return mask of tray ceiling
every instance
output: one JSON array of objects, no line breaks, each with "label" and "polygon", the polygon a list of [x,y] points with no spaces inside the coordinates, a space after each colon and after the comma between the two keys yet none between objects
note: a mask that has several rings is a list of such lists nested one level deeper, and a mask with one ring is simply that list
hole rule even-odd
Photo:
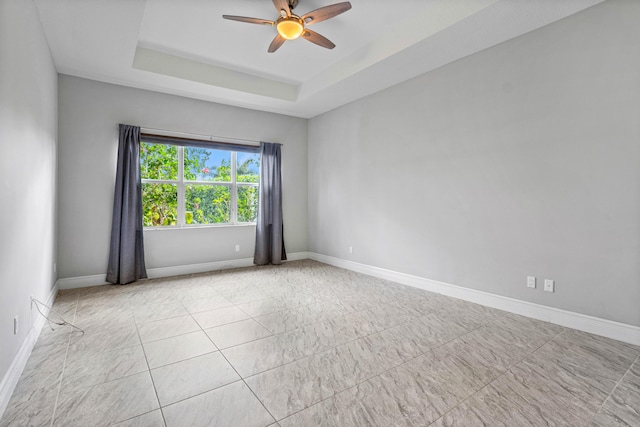
[{"label": "tray ceiling", "polygon": [[[275,53],[267,53],[267,48],[275,35],[275,29],[269,26],[246,24],[222,19],[223,14],[240,15],[274,20],[278,14],[270,0],[211,1],[207,0],[35,0],[57,69],[60,73],[232,105],[309,118],[551,23],[599,3],[604,0],[406,0],[399,2],[376,0],[351,0],[353,8],[342,15],[316,24],[313,29],[333,41],[337,47],[329,51],[301,39],[287,42]],[[300,14],[337,2],[330,0],[300,0],[294,12]]]}]

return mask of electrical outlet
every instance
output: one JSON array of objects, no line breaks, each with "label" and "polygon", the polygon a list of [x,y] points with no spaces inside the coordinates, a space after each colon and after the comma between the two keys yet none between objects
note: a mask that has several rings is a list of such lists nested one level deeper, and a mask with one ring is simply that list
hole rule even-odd
[{"label": "electrical outlet", "polygon": [[545,278],[544,285],[544,291],[553,293],[555,290],[554,280],[546,279]]},{"label": "electrical outlet", "polygon": [[235,246],[235,251],[238,252],[240,251],[240,246],[241,245],[237,244]]},{"label": "electrical outlet", "polygon": [[527,287],[530,288],[536,288],[536,277],[532,276],[528,276],[527,279]]},{"label": "electrical outlet", "polygon": [[18,331],[18,317],[16,316],[14,317],[13,328],[13,334],[16,335],[17,335]]},{"label": "electrical outlet", "polygon": [[350,254],[354,253],[353,252],[353,248],[351,245],[348,249]]}]

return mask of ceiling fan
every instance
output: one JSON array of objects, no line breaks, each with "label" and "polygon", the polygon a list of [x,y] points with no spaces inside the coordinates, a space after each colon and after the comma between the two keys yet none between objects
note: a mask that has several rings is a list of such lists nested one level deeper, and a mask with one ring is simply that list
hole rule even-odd
[{"label": "ceiling fan", "polygon": [[224,19],[256,24],[275,26],[278,33],[271,43],[268,49],[270,53],[274,52],[287,40],[293,40],[301,37],[313,43],[328,49],[333,49],[336,45],[323,36],[307,28],[307,26],[332,18],[351,9],[351,3],[347,1],[326,6],[312,11],[300,16],[294,14],[290,11],[298,4],[298,0],[272,0],[280,15],[278,19],[274,21],[263,19],[240,16],[228,15],[223,15]]}]

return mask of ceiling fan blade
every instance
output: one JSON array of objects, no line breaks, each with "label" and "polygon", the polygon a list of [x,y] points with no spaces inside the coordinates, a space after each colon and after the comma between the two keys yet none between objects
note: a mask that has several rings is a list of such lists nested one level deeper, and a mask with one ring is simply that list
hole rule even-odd
[{"label": "ceiling fan blade", "polygon": [[308,29],[305,29],[302,34],[302,37],[311,42],[320,46],[324,47],[328,49],[333,49],[336,45],[328,39],[321,35]]},{"label": "ceiling fan blade", "polygon": [[274,21],[267,20],[263,19],[240,16],[228,15],[226,15],[221,16],[225,19],[243,22],[256,24],[269,25],[273,26],[275,24]]},{"label": "ceiling fan blade", "polygon": [[309,25],[326,20],[333,17],[345,12],[351,9],[351,3],[347,1],[323,7],[310,12],[306,14],[301,17],[305,23],[305,25]]},{"label": "ceiling fan blade", "polygon": [[284,10],[286,14],[287,17],[291,15],[291,11],[289,5],[288,0],[272,0],[276,8],[281,15],[281,10]]},{"label": "ceiling fan blade", "polygon": [[268,49],[268,53],[272,53],[274,52],[287,40],[284,38],[278,34],[272,41]]}]

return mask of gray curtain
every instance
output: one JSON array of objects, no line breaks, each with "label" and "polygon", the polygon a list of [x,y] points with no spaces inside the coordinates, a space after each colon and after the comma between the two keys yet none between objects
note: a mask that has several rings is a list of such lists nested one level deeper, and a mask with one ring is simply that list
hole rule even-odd
[{"label": "gray curtain", "polygon": [[281,144],[261,142],[260,147],[261,158],[260,171],[259,194],[256,234],[256,241],[254,259],[254,264],[261,265],[270,264],[281,264],[281,260],[286,260],[286,255],[283,234],[281,169]]},{"label": "gray curtain", "polygon": [[106,280],[111,283],[118,284],[126,284],[147,277],[144,259],[142,213],[141,183],[140,168],[140,127],[120,124],[118,154],[110,246],[108,267]]}]

